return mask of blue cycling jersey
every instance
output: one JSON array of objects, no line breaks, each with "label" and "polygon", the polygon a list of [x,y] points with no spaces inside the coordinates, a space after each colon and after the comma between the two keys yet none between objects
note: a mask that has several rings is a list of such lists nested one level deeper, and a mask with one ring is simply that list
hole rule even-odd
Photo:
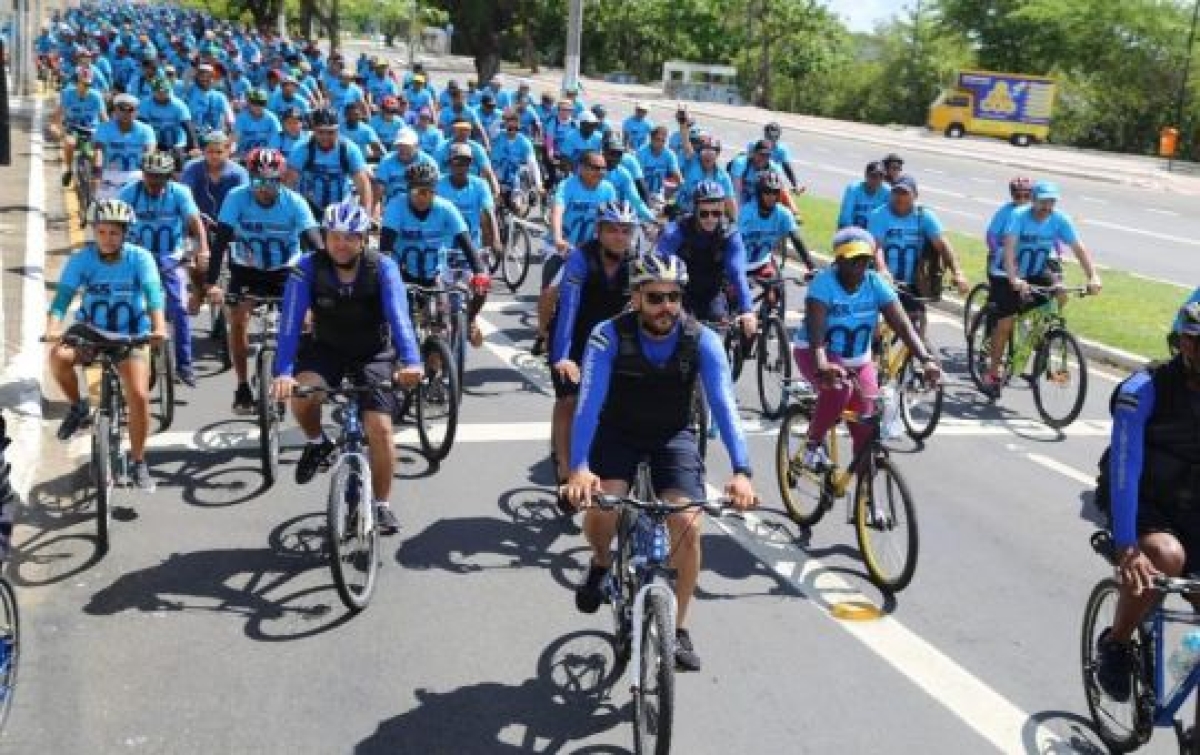
[{"label": "blue cycling jersey", "polygon": [[468,175],[465,185],[457,188],[448,174],[440,179],[436,189],[437,196],[447,199],[458,209],[469,230],[472,241],[476,247],[482,246],[482,229],[481,214],[485,211],[495,212],[495,204],[488,184],[480,177]]},{"label": "blue cycling jersey", "polygon": [[202,132],[214,130],[224,130],[226,117],[231,111],[230,105],[224,93],[214,89],[204,90],[193,84],[185,93],[184,100],[190,110],[193,122],[198,132]]},{"label": "blue cycling jersey", "polygon": [[[299,173],[298,190],[305,196],[311,198],[319,208],[324,208],[349,196],[352,185],[352,176],[366,168],[366,161],[357,145],[343,137],[329,150],[324,150],[314,140],[313,136],[295,146],[287,157],[288,166]],[[343,144],[346,156],[346,169],[343,170],[341,154],[343,148]],[[309,158],[310,149],[312,154],[311,162]]]},{"label": "blue cycling jersey", "polygon": [[1129,547],[1137,542],[1137,525],[1138,495],[1143,469],[1145,442],[1145,427],[1153,412],[1156,398],[1152,375],[1144,370],[1136,373],[1119,386],[1118,393],[1113,409],[1113,421],[1109,459],[1109,467],[1111,487],[1112,526],[1115,543],[1118,549]]},{"label": "blue cycling jersey", "polygon": [[[788,164],[792,162],[792,155],[789,147],[781,142],[776,141],[773,145],[771,151],[770,160],[780,166]],[[747,142],[746,151],[748,153],[753,152],[758,140]]]},{"label": "blue cycling jersey", "polygon": [[643,170],[648,191],[653,194],[664,192],[664,179],[679,172],[679,163],[675,153],[665,147],[656,154],[651,146],[647,145],[638,150],[637,159]]},{"label": "blue cycling jersey", "polygon": [[[583,360],[582,381],[572,428],[570,462],[571,470],[587,469],[591,447],[606,399],[620,340],[611,319],[597,325],[590,336]],[[750,469],[750,460],[733,393],[728,364],[720,338],[710,328],[700,328],[698,354],[699,378],[734,469]],[[677,323],[671,332],[663,338],[653,338],[639,328],[639,342],[647,359],[659,367],[665,366],[675,352],[682,332],[682,325]]]},{"label": "blue cycling jersey", "polygon": [[985,234],[985,241],[988,251],[988,270],[993,266],[993,255],[1003,252],[1003,236],[1014,211],[1022,206],[1010,200],[996,211],[988,225]]},{"label": "blue cycling jersey", "polygon": [[638,150],[649,144],[650,134],[654,127],[653,121],[647,116],[638,117],[637,115],[626,118],[622,125],[622,130],[626,145],[629,149]]},{"label": "blue cycling jersey", "polygon": [[512,187],[515,181],[519,170],[530,163],[534,155],[534,148],[529,139],[523,134],[517,133],[512,139],[506,134],[501,134],[492,140],[491,149],[491,160],[499,183],[503,186]]},{"label": "blue cycling jersey", "polygon": [[[806,298],[821,302],[826,307],[826,323],[825,346],[830,354],[837,357],[847,366],[861,366],[871,360],[871,344],[880,312],[891,303],[898,300],[898,295],[883,277],[869,269],[863,281],[854,292],[847,291],[839,282],[835,267],[828,267],[817,274],[810,284]],[[796,329],[793,340],[797,347],[805,348],[812,345],[806,321]]]},{"label": "blue cycling jersey", "polygon": [[398,95],[401,91],[397,82],[387,75],[380,76],[374,73],[372,73],[366,77],[365,85],[366,93],[369,94],[373,102],[377,105],[382,102],[385,97]]},{"label": "blue cycling jersey", "polygon": [[888,204],[891,191],[890,187],[883,184],[872,194],[866,181],[860,181],[848,185],[844,192],[837,221],[839,229],[852,226],[867,229],[870,216],[875,210]]},{"label": "blue cycling jersey", "polygon": [[942,236],[944,232],[942,225],[934,213],[929,208],[915,207],[908,215],[898,216],[893,213],[889,205],[884,205],[872,212],[868,221],[868,230],[883,251],[885,262],[894,280],[912,285],[919,260],[926,243]]},{"label": "blue cycling jersey", "polygon": [[126,202],[134,209],[136,220],[128,232],[128,237],[161,260],[170,259],[179,260],[183,255],[183,241],[189,218],[198,215],[199,211],[189,188],[181,183],[169,181],[158,196],[151,196],[143,181],[139,180],[126,185],[118,194],[118,198]]},{"label": "blue cycling jersey", "polygon": [[153,130],[148,124],[134,120],[129,132],[122,132],[115,119],[101,124],[95,133],[94,143],[103,149],[103,167],[108,170],[123,171],[140,171],[143,156],[157,146],[156,136]]},{"label": "blue cycling jersey", "polygon": [[245,157],[252,149],[269,146],[273,137],[282,132],[282,127],[278,118],[274,113],[265,109],[257,119],[248,108],[238,114],[234,123],[234,134],[237,145],[237,156]]},{"label": "blue cycling jersey", "polygon": [[393,152],[384,157],[376,167],[374,174],[374,181],[384,187],[384,194],[383,198],[385,203],[402,194],[407,192],[406,170],[416,163],[424,163],[437,166],[435,161],[423,152],[417,151],[410,162],[406,163],[402,161],[398,152]]},{"label": "blue cycling jersey", "polygon": [[[728,172],[731,178],[741,181],[741,188],[738,196],[739,206],[743,207],[755,201],[755,188],[761,171],[745,153],[734,158],[729,167]],[[773,160],[768,160],[767,169],[784,176],[781,166]]]},{"label": "blue cycling jersey", "polygon": [[205,159],[201,157],[188,162],[181,171],[180,182],[189,188],[199,211],[214,221],[218,219],[222,204],[230,191],[239,186],[246,186],[249,182],[249,175],[245,168],[231,161],[227,161],[216,181],[210,180]]},{"label": "blue cycling jersey", "polygon": [[448,139],[451,135],[453,122],[464,117],[471,125],[473,134],[483,131],[482,125],[477,114],[473,108],[464,104],[461,108],[456,109],[452,106],[444,107],[438,114],[438,126]]},{"label": "blue cycling jersey", "polygon": [[738,228],[747,249],[747,269],[756,269],[769,260],[772,251],[781,240],[788,237],[798,229],[794,214],[777,201],[770,211],[764,216],[757,204],[745,207],[739,213]]},{"label": "blue cycling jersey", "polygon": [[163,310],[163,293],[157,267],[151,252],[126,241],[116,261],[108,263],[102,259],[94,242],[89,242],[72,255],[63,269],[50,311],[53,316],[62,319],[77,291],[83,290],[83,298],[76,314],[77,320],[110,332],[139,336],[149,334],[151,325],[149,312]]},{"label": "blue cycling jersey", "polygon": [[453,247],[457,236],[468,231],[468,227],[461,213],[449,200],[435,196],[429,209],[422,218],[412,209],[407,195],[399,195],[388,202],[384,210],[382,226],[394,230],[397,236],[392,254],[404,274],[413,278],[426,281],[434,279],[438,274],[438,252]]},{"label": "blue cycling jersey", "polygon": [[432,124],[430,124],[423,129],[418,126],[416,129],[418,137],[418,146],[421,151],[430,156],[436,154],[446,140],[439,129]]},{"label": "blue cycling jersey", "polygon": [[272,136],[268,144],[270,148],[278,150],[285,155],[289,155],[294,148],[309,137],[308,132],[301,130],[297,133],[293,134],[284,129]]},{"label": "blue cycling jersey", "polygon": [[656,218],[653,213],[641,198],[636,189],[633,177],[623,165],[617,165],[615,169],[609,170],[605,179],[612,184],[617,193],[618,199],[629,203],[640,218],[645,221],[652,221]]},{"label": "blue cycling jersey", "polygon": [[[1078,236],[1073,223],[1067,215],[1054,209],[1045,220],[1038,221],[1031,206],[1026,206],[1013,211],[1003,233],[1003,238],[1015,237],[1017,273],[1023,278],[1040,275],[1048,262],[1056,253],[1059,244],[1073,245],[1078,243]],[[1002,252],[994,259],[989,274],[999,276],[1006,275]]]},{"label": "blue cycling jersey", "polygon": [[281,186],[276,200],[272,205],[265,207],[260,205],[249,185],[231,190],[221,207],[219,222],[233,227],[236,249],[231,250],[231,260],[234,264],[266,270],[284,269],[293,266],[300,257],[300,237],[305,231],[318,227],[308,204],[302,196],[288,188]]},{"label": "blue cycling jersey", "polygon": [[564,239],[574,247],[581,246],[594,236],[597,209],[600,204],[615,200],[618,195],[613,185],[607,180],[602,180],[592,189],[588,189],[577,175],[572,175],[557,186],[554,198],[554,204],[563,208],[562,222],[561,226]]},{"label": "blue cycling jersey", "polygon": [[74,85],[63,89],[60,98],[60,103],[64,116],[64,124],[68,129],[74,126],[93,129],[99,126],[102,115],[106,112],[104,100],[102,93],[94,89],[90,88],[81,96]]}]

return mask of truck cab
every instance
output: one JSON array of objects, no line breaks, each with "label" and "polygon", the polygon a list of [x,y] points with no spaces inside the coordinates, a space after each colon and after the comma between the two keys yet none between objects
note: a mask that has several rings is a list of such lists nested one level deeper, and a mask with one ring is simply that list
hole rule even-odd
[{"label": "truck cab", "polygon": [[973,103],[972,93],[955,90],[943,90],[929,108],[928,127],[932,130],[941,132],[946,136],[952,138],[961,138],[968,132],[967,125],[972,121]]}]

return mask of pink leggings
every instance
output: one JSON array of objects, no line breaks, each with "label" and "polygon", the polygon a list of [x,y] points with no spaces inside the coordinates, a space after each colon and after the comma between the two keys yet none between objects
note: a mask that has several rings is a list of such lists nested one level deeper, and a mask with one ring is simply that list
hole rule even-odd
[{"label": "pink leggings", "polygon": [[[818,380],[815,360],[810,347],[796,347],[793,353],[802,374],[818,391],[815,412],[809,426],[807,434],[810,442],[822,440],[838,421],[843,411],[867,412],[872,409],[872,400],[879,392],[875,367],[873,361],[857,367],[843,367],[848,373],[857,376],[857,384],[847,380],[839,387],[829,387],[821,385]],[[870,439],[871,431],[869,426],[859,423],[850,423],[849,427],[855,454]],[[832,355],[827,358],[831,364],[842,364],[841,359]]]}]

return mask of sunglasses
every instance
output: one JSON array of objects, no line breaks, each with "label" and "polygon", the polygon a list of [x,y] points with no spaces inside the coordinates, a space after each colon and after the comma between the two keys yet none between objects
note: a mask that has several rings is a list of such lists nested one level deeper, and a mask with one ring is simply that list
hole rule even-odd
[{"label": "sunglasses", "polygon": [[250,184],[253,189],[266,188],[277,189],[281,183],[281,179],[277,178],[269,178],[257,177],[251,179]]},{"label": "sunglasses", "polygon": [[643,297],[646,302],[653,306],[660,306],[668,302],[675,304],[679,303],[682,299],[683,295],[681,291],[673,291],[669,292],[644,292]]},{"label": "sunglasses", "polygon": [[606,223],[601,227],[612,233],[617,233],[623,235],[631,235],[634,231],[633,226],[613,223]]},{"label": "sunglasses", "polygon": [[118,105],[115,109],[122,112],[131,112],[137,109],[133,106],[129,105]]},{"label": "sunglasses", "polygon": [[586,163],[583,167],[588,169],[601,171],[607,169],[607,165],[603,163],[598,164],[596,163]]},{"label": "sunglasses", "polygon": [[724,213],[724,211],[719,209],[717,210],[698,210],[697,215],[700,219],[717,218],[721,217]]}]

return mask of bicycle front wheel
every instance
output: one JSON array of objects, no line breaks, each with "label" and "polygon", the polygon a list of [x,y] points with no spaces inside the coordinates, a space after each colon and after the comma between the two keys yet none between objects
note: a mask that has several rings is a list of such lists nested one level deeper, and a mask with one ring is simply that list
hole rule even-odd
[{"label": "bicycle front wheel", "polygon": [[418,435],[424,455],[432,463],[439,462],[449,454],[456,433],[459,407],[457,371],[452,353],[448,345],[441,338],[431,338],[424,343],[425,376],[417,389],[417,415]]},{"label": "bicycle front wheel", "polygon": [[[642,635],[638,689],[634,697],[634,714],[635,754],[640,755],[667,755],[670,751],[674,711],[675,673],[675,637],[669,599],[661,590],[656,589],[647,594]],[[670,589],[659,577],[655,582]]]},{"label": "bicycle front wheel", "polygon": [[0,732],[4,727],[11,709],[16,687],[20,652],[20,629],[19,612],[15,592],[10,582],[4,578],[0,578]]},{"label": "bicycle front wheel", "polygon": [[854,521],[860,550],[870,578],[879,588],[891,592],[899,592],[911,582],[917,564],[919,544],[916,515],[911,495],[904,479],[887,459],[881,458],[869,463],[871,473],[867,475],[859,474],[855,492]]},{"label": "bicycle front wheel", "polygon": [[379,536],[374,515],[369,467],[361,456],[349,456],[338,468],[331,482],[327,507],[327,524],[331,549],[331,568],[338,594],[347,608],[353,612],[361,611],[367,606],[374,588],[379,567]]},{"label": "bicycle front wheel", "polygon": [[[1115,753],[1133,752],[1148,740],[1153,729],[1153,723],[1141,705],[1144,693],[1150,688],[1145,681],[1150,677],[1149,668],[1139,669],[1137,663],[1130,677],[1131,693],[1127,700],[1120,702],[1107,695],[1099,685],[1096,674],[1099,667],[1098,642],[1101,634],[1113,625],[1120,588],[1114,580],[1110,578],[1101,581],[1093,589],[1086,605],[1082,624],[1081,647],[1081,666],[1084,691],[1095,730],[1104,743]],[[1134,645],[1134,653],[1136,658],[1148,658],[1148,639],[1139,628]]]},{"label": "bicycle front wheel", "polygon": [[167,339],[152,348],[151,361],[151,380],[153,388],[153,402],[158,406],[159,431],[164,432],[170,428],[173,423],[175,410],[174,361],[173,345],[171,339]]},{"label": "bicycle front wheel", "polygon": [[112,467],[112,450],[110,446],[112,435],[112,418],[103,412],[96,415],[92,433],[91,456],[91,470],[96,499],[97,535],[97,546],[99,553],[104,554],[109,550],[110,542],[111,508],[113,502],[114,484],[114,471]]},{"label": "bicycle front wheel", "polygon": [[792,373],[792,358],[787,330],[782,320],[771,316],[763,325],[759,338],[757,358],[757,373],[758,391],[763,414],[768,419],[776,419],[781,416],[786,405],[785,381],[790,380]]},{"label": "bicycle front wheel", "polygon": [[980,282],[971,289],[964,301],[963,320],[963,325],[964,335],[968,335],[976,313],[982,311],[987,301],[989,294],[989,286],[987,282]]},{"label": "bicycle front wheel", "polygon": [[273,347],[260,350],[256,361],[257,399],[257,414],[261,467],[266,485],[271,486],[278,476],[280,450],[279,445],[280,426],[283,413],[283,405],[270,397],[270,389],[272,378],[271,371],[275,353]]},{"label": "bicycle front wheel", "polygon": [[914,440],[923,440],[932,435],[939,421],[944,399],[944,385],[940,381],[934,386],[929,386],[923,373],[910,353],[901,367],[898,388],[902,422],[908,435]]},{"label": "bicycle front wheel", "polygon": [[801,526],[814,526],[823,516],[828,509],[828,472],[816,472],[803,466],[803,458],[807,444],[807,433],[812,409],[811,405],[802,403],[787,406],[777,435],[776,452],[776,472],[781,497],[790,518]]},{"label": "bicycle front wheel", "polygon": [[1035,355],[1032,386],[1035,405],[1042,419],[1052,428],[1062,428],[1071,424],[1081,413],[1086,396],[1088,378],[1086,358],[1078,341],[1070,332],[1062,329],[1053,329],[1047,335]]},{"label": "bicycle front wheel", "polygon": [[521,225],[514,225],[507,247],[504,249],[501,264],[501,274],[504,281],[512,293],[516,293],[527,277],[529,270],[533,247],[532,237],[529,230]]}]

